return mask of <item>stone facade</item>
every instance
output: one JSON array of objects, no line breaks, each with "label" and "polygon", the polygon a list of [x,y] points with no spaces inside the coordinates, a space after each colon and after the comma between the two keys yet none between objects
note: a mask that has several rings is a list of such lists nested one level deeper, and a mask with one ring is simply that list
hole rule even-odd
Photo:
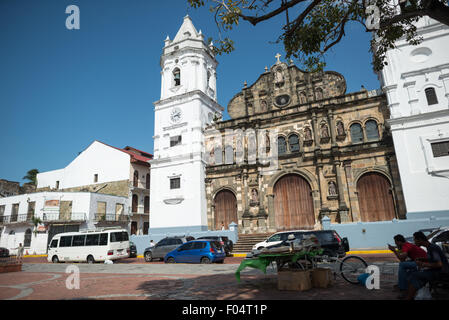
[{"label": "stone facade", "polygon": [[[206,155],[210,155],[206,175],[206,190],[208,214],[208,229],[217,229],[216,195],[223,190],[230,190],[235,195],[239,233],[257,233],[272,232],[286,228],[277,224],[275,213],[275,187],[277,182],[287,175],[296,175],[306,180],[310,187],[315,221],[313,228],[320,228],[322,216],[329,216],[333,222],[343,223],[361,221],[357,183],[361,177],[370,172],[378,173],[387,179],[394,204],[394,218],[405,218],[405,209],[397,164],[390,134],[384,124],[389,115],[385,97],[376,91],[363,91],[346,94],[346,82],[342,75],[335,72],[326,72],[319,74],[310,74],[299,70],[296,66],[278,61],[270,70],[266,70],[252,86],[246,87],[229,102],[228,112],[233,119],[216,123],[206,136]],[[274,167],[261,162],[261,145],[268,150],[281,150],[277,156],[278,161]],[[354,141],[356,134],[351,135],[351,128],[362,128],[360,141]],[[243,132],[243,137],[227,139],[230,130]],[[218,149],[216,144],[217,132],[222,144]],[[255,143],[251,146],[251,132],[255,132]],[[285,143],[285,153],[280,148],[281,138]],[[270,135],[265,140],[259,132],[266,132]],[[239,142],[243,145],[242,155],[239,154]],[[251,150],[258,150],[257,155],[253,156]],[[209,144],[214,136],[215,145]],[[222,153],[217,159],[217,152]]]},{"label": "stone facade", "polygon": [[0,179],[0,197],[6,197],[16,195],[18,195],[20,190],[20,186],[19,182],[15,182],[6,180],[4,179]]}]

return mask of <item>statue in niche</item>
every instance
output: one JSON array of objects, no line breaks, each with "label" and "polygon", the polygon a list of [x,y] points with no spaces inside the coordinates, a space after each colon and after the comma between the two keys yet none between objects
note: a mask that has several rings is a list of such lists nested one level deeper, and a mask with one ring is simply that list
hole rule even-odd
[{"label": "statue in niche", "polygon": [[284,80],[283,72],[281,68],[277,68],[275,72],[275,84],[279,85],[283,84]]},{"label": "statue in niche", "polygon": [[322,124],[321,127],[321,137],[324,138],[328,138],[329,136],[329,134],[328,129],[326,124]]},{"label": "statue in niche", "polygon": [[250,206],[255,206],[259,205],[259,197],[257,189],[252,189],[251,191]]},{"label": "statue in niche", "polygon": [[305,136],[305,140],[308,141],[312,140],[312,133],[310,129],[311,128],[306,127],[304,130]]},{"label": "statue in niche", "polygon": [[270,132],[266,131],[265,140],[265,145],[267,154],[270,150],[270,138],[269,133]]},{"label": "statue in niche", "polygon": [[341,136],[345,134],[344,131],[344,127],[342,122],[340,120],[337,124],[337,135]]},{"label": "statue in niche", "polygon": [[337,196],[337,191],[335,182],[331,181],[330,183],[329,181],[328,191],[328,195],[331,196]]},{"label": "statue in niche", "polygon": [[264,112],[268,110],[267,104],[265,100],[262,100],[261,103],[261,111]]},{"label": "statue in niche", "polygon": [[258,191],[256,189],[252,189],[251,196],[251,200],[254,202],[258,202]]}]

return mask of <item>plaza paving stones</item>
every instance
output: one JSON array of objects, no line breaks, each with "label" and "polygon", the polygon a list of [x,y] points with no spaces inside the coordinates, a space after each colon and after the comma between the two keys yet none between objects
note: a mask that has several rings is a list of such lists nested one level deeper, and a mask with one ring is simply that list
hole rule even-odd
[{"label": "plaza paving stones", "polygon": [[[76,300],[81,299],[118,300],[253,300],[257,299],[266,300],[389,300],[396,299],[397,293],[392,291],[393,282],[381,280],[380,290],[369,290],[360,285],[351,285],[338,277],[334,286],[326,289],[319,289],[315,288],[304,292],[286,291],[278,291],[276,272],[274,268],[269,267],[266,274],[254,269],[248,268],[243,271],[241,275],[242,282],[237,282],[234,273],[242,259],[230,258],[223,264],[200,265],[196,264],[166,264],[158,262],[146,263],[141,259],[124,261],[112,265],[98,264],[89,265],[84,263],[68,264],[63,263],[57,264],[47,263],[44,258],[29,258],[23,265],[22,272],[6,273],[0,274],[0,299],[7,300]],[[66,272],[66,267],[76,265],[80,271],[80,288],[69,290],[66,286],[66,280],[71,274]],[[387,267],[394,273],[396,263],[390,262],[388,257],[376,263],[382,268]]]}]

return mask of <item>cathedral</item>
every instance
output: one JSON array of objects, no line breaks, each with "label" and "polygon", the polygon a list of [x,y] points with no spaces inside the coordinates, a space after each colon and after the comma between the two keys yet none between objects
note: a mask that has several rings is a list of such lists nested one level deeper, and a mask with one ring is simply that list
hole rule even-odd
[{"label": "cathedral", "polygon": [[335,223],[382,221],[405,218],[405,208],[397,163],[390,134],[385,122],[390,115],[385,95],[364,89],[347,94],[345,78],[339,72],[306,73],[290,62],[282,62],[279,53],[271,68],[266,67],[255,83],[247,85],[231,99],[226,108],[231,120],[221,121],[223,109],[217,102],[216,61],[211,45],[204,42],[204,35],[196,29],[187,15],[173,41],[167,36],[161,59],[161,99],[155,102],[154,157],[151,163],[150,227],[154,233],[220,230],[233,222],[237,224],[239,233],[262,233],[293,229],[321,229],[321,218],[327,216]]},{"label": "cathedral", "polygon": [[381,221],[405,218],[405,210],[397,163],[391,137],[385,123],[389,116],[388,107],[385,96],[377,91],[368,91],[363,88],[360,92],[347,93],[345,79],[341,74],[331,71],[308,73],[301,70],[292,63],[281,62],[278,54],[276,64],[266,69],[252,85],[245,84],[243,90],[232,98],[227,107],[231,120],[217,122],[206,130],[206,153],[209,159],[206,174],[207,212],[209,229],[216,230],[223,224],[238,223],[239,233],[262,233],[293,229],[320,229],[321,219],[327,215],[333,223]]}]

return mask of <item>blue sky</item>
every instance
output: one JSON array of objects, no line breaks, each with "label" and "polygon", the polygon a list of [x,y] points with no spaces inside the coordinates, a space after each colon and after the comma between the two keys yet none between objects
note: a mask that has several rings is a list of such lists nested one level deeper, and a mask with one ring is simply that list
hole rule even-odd
[{"label": "blue sky", "polygon": [[[0,139],[0,178],[20,182],[29,169],[37,168],[40,172],[63,168],[95,139],[117,147],[130,146],[153,153],[154,120],[153,103],[160,99],[160,57],[166,35],[173,39],[187,13],[191,17],[196,28],[208,37],[218,38],[218,30],[207,8],[197,9],[189,8],[186,0],[0,0],[0,101],[2,132]],[[218,57],[217,82],[218,102],[225,108],[232,97],[242,89],[244,81],[251,85],[265,69],[274,64],[276,53],[285,54],[281,44],[275,44],[281,22],[279,18],[254,27],[245,22],[228,34],[235,42],[236,50],[231,54]],[[346,79],[349,92],[358,91],[362,83],[368,90],[380,88],[377,77],[372,70],[369,49],[370,35],[356,24],[348,26],[347,36],[328,56],[326,69],[340,72]],[[80,8],[81,30],[69,30],[65,27],[66,7],[73,4]]]}]

